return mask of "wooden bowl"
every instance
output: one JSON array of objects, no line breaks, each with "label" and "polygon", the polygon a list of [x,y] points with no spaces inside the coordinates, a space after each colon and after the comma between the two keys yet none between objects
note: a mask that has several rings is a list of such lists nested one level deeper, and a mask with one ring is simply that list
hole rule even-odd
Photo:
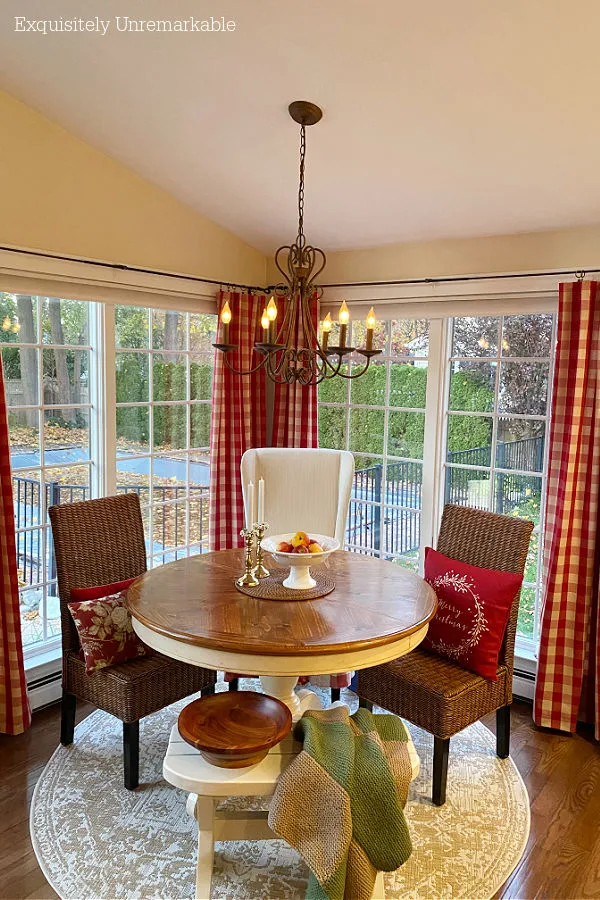
[{"label": "wooden bowl", "polygon": [[229,691],[199,698],[186,706],[180,713],[178,721],[179,732],[184,740],[199,751],[206,760],[216,766],[226,768],[240,768],[256,764],[266,757],[269,750],[283,739],[292,729],[292,717],[289,708],[282,702],[268,695],[247,691]]}]

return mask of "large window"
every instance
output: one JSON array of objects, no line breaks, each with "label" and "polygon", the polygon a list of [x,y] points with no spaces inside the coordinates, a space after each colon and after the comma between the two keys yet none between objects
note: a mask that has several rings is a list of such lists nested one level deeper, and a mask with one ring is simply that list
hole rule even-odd
[{"label": "large window", "polygon": [[454,319],[450,345],[445,474],[445,497],[447,501],[532,519],[535,526],[526,568],[519,613],[519,634],[537,643],[539,619],[543,499],[545,492],[545,448],[549,417],[551,365],[554,345],[554,316],[537,314],[499,317],[463,317]]},{"label": "large window", "polygon": [[206,550],[208,543],[209,446],[213,357],[212,343],[215,339],[216,316],[118,306],[116,310],[116,482],[118,491],[137,491],[144,513],[149,564],[153,566]]},{"label": "large window", "polygon": [[24,647],[30,652],[56,641],[60,633],[60,618],[48,507],[54,504],[86,499],[97,478],[93,451],[96,422],[91,400],[90,377],[92,349],[90,345],[90,303],[72,300],[2,293],[0,297],[0,339],[7,401],[20,592],[20,607]]},{"label": "large window", "polygon": [[[355,381],[336,378],[322,382],[319,388],[319,443],[324,447],[350,450],[355,454],[356,472],[346,536],[347,548],[380,555],[416,570],[418,566],[421,526],[425,416],[428,370],[429,324],[427,320],[379,322],[374,346],[385,348],[383,354],[374,358],[368,371]],[[346,375],[358,371],[364,363],[358,354],[343,371]],[[363,322],[354,324],[354,342],[359,346],[364,345]]]},{"label": "large window", "polygon": [[115,492],[136,491],[142,503],[149,565],[153,566],[208,549],[209,444],[215,315],[119,306],[103,317],[102,305],[69,299],[0,293],[0,341],[7,398],[20,591],[22,633],[26,656],[33,656],[60,644],[60,611],[48,507]]},{"label": "large window", "polygon": [[[369,371],[354,383],[335,379],[319,386],[319,445],[350,450],[355,454],[356,470],[345,545],[354,551],[379,555],[418,569],[420,550],[434,538],[444,502],[452,502],[533,519],[535,527],[525,573],[519,617],[520,644],[536,646],[538,638],[546,461],[546,440],[549,419],[551,371],[555,342],[555,315],[537,314],[426,320],[394,320],[380,323],[374,346],[385,347],[382,357],[376,357]],[[355,323],[355,342],[361,345],[360,323]]]}]

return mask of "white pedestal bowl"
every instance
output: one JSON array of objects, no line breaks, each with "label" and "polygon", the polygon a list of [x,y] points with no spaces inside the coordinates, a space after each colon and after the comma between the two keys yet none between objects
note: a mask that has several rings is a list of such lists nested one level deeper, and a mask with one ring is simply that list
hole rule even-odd
[{"label": "white pedestal bowl", "polygon": [[284,587],[295,590],[306,590],[316,586],[316,582],[310,573],[310,568],[320,565],[332,553],[340,548],[340,542],[335,538],[310,532],[309,537],[313,538],[323,548],[323,552],[311,553],[290,553],[277,551],[277,547],[282,541],[290,542],[296,532],[269,536],[263,539],[261,543],[262,548],[273,556],[277,563],[290,567],[290,574],[283,582]]}]

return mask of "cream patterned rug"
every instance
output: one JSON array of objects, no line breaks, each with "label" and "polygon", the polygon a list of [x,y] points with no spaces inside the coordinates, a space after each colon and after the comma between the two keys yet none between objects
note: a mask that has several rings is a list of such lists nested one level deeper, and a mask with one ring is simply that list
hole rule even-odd
[{"label": "cream patterned rug", "polygon": [[[93,900],[152,898],[175,900],[194,896],[196,841],[195,822],[185,813],[186,794],[164,782],[161,773],[170,730],[185,700],[141,721],[140,732],[140,788],[134,792],[124,790],[122,778],[122,723],[98,710],[77,726],[75,742],[70,748],[58,747],[39,779],[31,804],[31,837],[39,863],[49,883],[62,898]],[[495,738],[481,722],[451,739],[447,803],[437,809],[430,801],[433,739],[418,728],[409,725],[421,763],[421,774],[411,787],[407,811],[415,851],[406,865],[385,878],[387,898],[474,900],[489,900],[512,872],[524,851],[529,831],[529,803],[526,789],[513,762],[495,756]],[[216,843],[212,897],[230,900],[300,900],[304,897],[307,870],[297,853],[282,841]],[[353,708],[358,704],[354,694],[344,691],[347,704]]]}]

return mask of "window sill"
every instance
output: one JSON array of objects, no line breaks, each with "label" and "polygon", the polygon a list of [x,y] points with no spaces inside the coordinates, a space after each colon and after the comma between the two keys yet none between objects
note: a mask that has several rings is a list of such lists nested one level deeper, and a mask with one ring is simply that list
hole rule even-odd
[{"label": "window sill", "polygon": [[25,658],[24,663],[25,670],[28,683],[55,673],[60,670],[61,666],[62,648],[58,645],[50,648],[44,652],[32,655]]}]

